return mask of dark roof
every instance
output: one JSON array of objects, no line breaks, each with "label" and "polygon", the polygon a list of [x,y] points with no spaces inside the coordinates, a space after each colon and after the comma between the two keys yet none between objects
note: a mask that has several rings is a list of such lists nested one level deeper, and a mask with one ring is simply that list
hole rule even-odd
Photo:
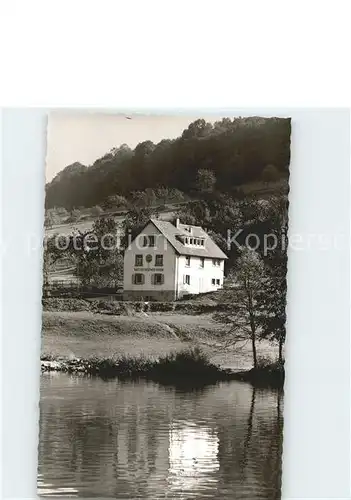
[{"label": "dark roof", "polygon": [[[228,259],[226,255],[203,229],[199,226],[180,224],[176,227],[171,222],[157,219],[149,219],[169,242],[174,248],[178,254],[185,255],[223,259]],[[181,236],[200,238],[205,240],[204,246],[187,246],[182,244],[177,237]],[[185,228],[191,228],[191,235]]]}]

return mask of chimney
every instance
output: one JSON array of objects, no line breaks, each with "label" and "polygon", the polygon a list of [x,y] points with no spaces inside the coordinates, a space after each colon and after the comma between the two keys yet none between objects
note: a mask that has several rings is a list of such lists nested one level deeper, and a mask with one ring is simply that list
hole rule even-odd
[{"label": "chimney", "polygon": [[181,219],[177,218],[175,223],[175,227],[178,228],[179,228],[180,220]]}]

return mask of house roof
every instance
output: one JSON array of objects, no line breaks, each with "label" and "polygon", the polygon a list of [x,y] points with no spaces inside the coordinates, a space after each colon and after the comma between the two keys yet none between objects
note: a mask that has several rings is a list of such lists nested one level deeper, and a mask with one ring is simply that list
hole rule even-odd
[{"label": "house roof", "polygon": [[[199,226],[188,225],[182,224],[178,224],[178,227],[174,226],[171,222],[157,219],[149,219],[169,242],[174,248],[178,254],[183,255],[195,256],[212,258],[225,259],[229,258],[225,254],[205,231]],[[203,238],[205,242],[204,246],[187,246],[182,244],[177,237],[182,236],[199,238]],[[191,228],[192,232],[190,235],[186,228]]]}]

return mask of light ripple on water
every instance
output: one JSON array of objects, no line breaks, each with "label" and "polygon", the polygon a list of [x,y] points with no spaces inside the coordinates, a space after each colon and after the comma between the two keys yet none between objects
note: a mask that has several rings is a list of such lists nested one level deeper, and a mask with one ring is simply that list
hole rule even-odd
[{"label": "light ripple on water", "polygon": [[66,375],[51,378],[43,375],[41,381],[41,411],[39,457],[38,496],[53,498],[57,497],[114,498],[121,500],[128,498],[149,500],[168,499],[174,500],[211,498],[225,500],[245,499],[256,500],[263,499],[276,500],[280,498],[280,472],[282,421],[282,401],[277,393],[269,391],[253,391],[249,385],[233,382],[221,384],[196,392],[180,392],[151,383],[142,382],[138,383],[104,382],[98,379],[73,379]]}]

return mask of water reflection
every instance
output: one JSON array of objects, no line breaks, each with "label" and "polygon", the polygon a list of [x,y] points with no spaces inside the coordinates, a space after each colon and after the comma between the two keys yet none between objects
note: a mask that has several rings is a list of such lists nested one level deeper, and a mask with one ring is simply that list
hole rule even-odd
[{"label": "water reflection", "polygon": [[173,423],[170,430],[169,459],[169,469],[168,484],[171,491],[175,490],[182,491],[198,489],[202,483],[210,483],[212,487],[217,480],[214,473],[218,470],[220,466],[218,458],[218,453],[219,439],[215,431],[210,428],[202,426],[197,426],[189,422],[178,421]]},{"label": "water reflection", "polygon": [[163,498],[178,499],[267,499],[272,500],[280,498],[282,423],[282,398],[277,392],[253,390],[249,385],[236,382],[223,383],[193,393],[176,391],[172,388],[144,382],[104,382],[98,379],[71,377],[63,374],[55,377],[44,374],[41,381],[41,404],[38,491],[43,496],[62,496],[159,499]]}]

